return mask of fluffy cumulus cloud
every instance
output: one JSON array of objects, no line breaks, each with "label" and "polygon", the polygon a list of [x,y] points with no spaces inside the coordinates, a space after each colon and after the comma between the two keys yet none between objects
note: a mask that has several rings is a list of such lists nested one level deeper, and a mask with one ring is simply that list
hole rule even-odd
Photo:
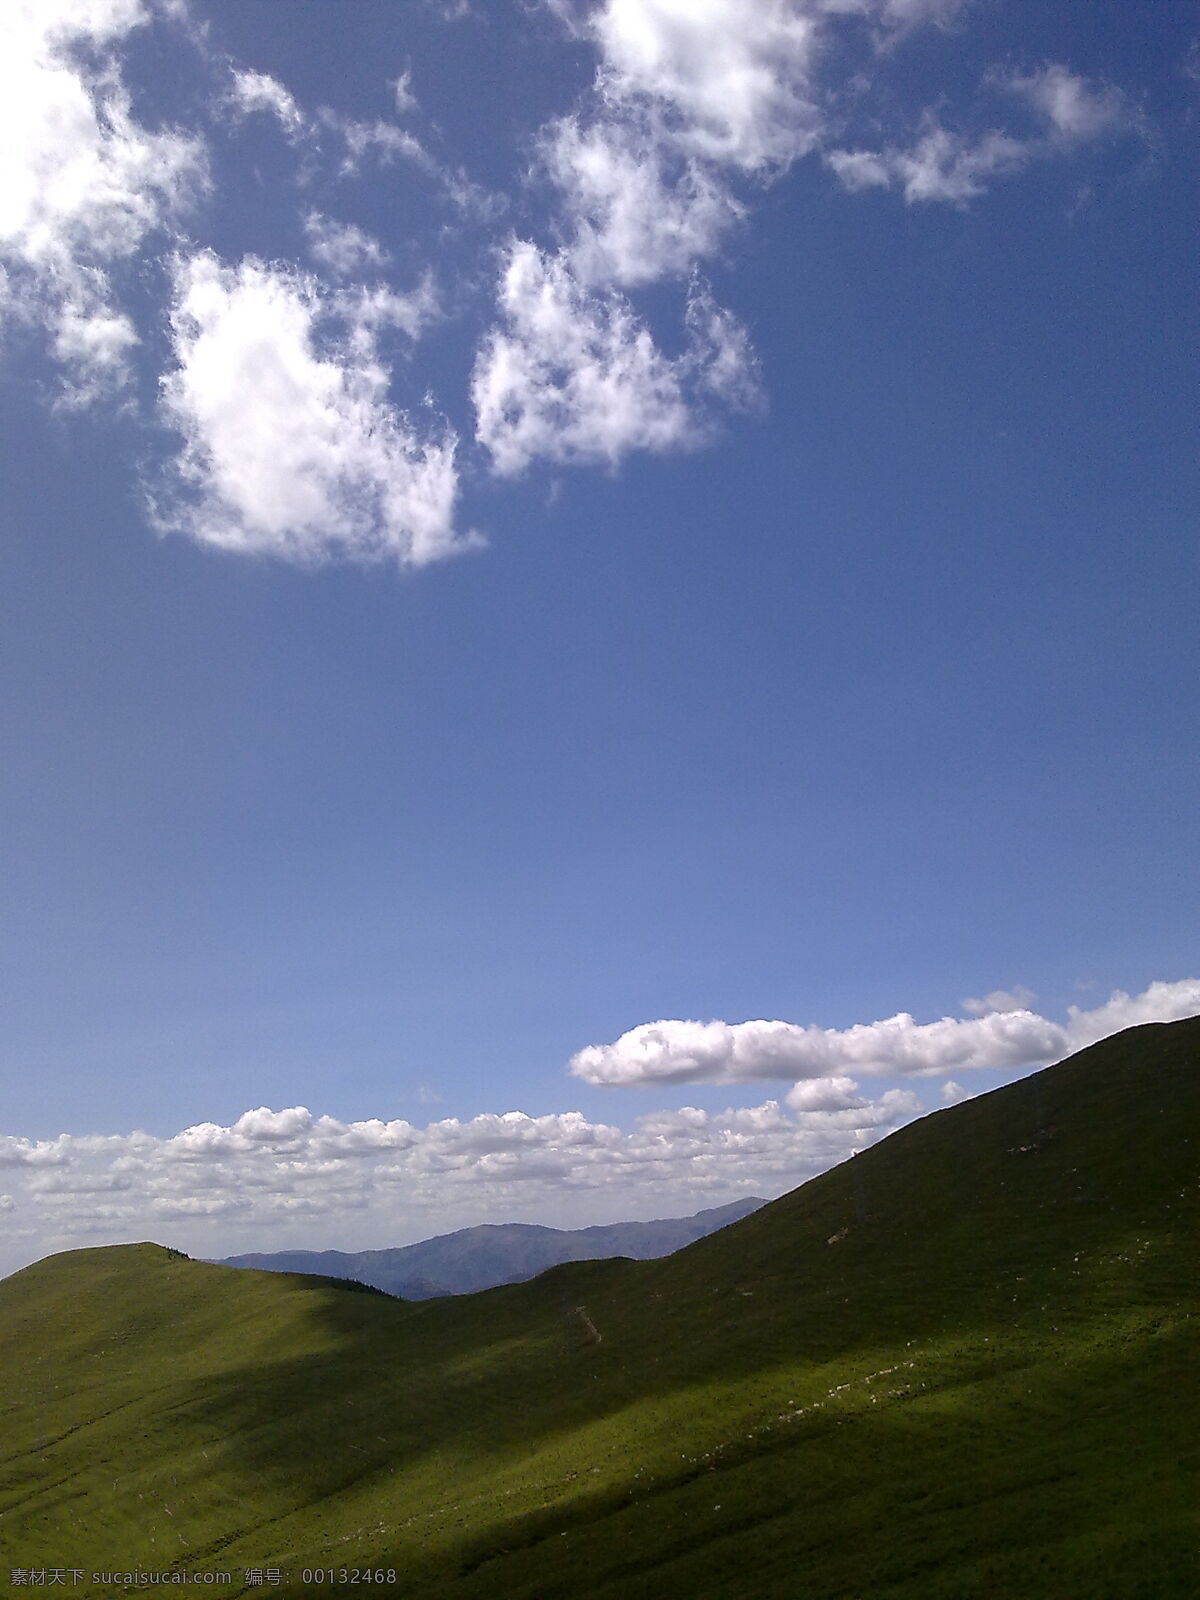
[{"label": "fluffy cumulus cloud", "polygon": [[722,1022],[664,1021],[637,1026],[611,1044],[589,1046],[572,1057],[568,1070],[585,1081],[597,1085],[636,1086],[667,1083],[732,1083],[786,1079],[842,1082],[846,1073],[894,1076],[933,1076],[974,1069],[1000,1070],[1043,1065],[1137,1023],[1174,1020],[1200,1012],[1200,980],[1153,984],[1137,997],[1117,991],[1106,1004],[1088,1012],[1072,1006],[1063,1025],[1024,1009],[993,1010],[970,1021],[948,1017],[920,1024],[908,1013],[839,1030],[775,1021]]},{"label": "fluffy cumulus cloud", "polygon": [[644,119],[606,119],[586,126],[575,116],[553,122],[540,140],[543,167],[559,193],[569,235],[566,256],[581,283],[613,283],[628,287],[690,272],[696,262],[711,254],[725,233],[744,213],[744,208],[706,163],[678,155],[658,137],[658,130]]},{"label": "fluffy cumulus cloud", "polygon": [[1147,1023],[1177,1020],[1200,1013],[1200,980],[1183,980],[1175,983],[1158,981],[1151,984],[1140,994],[1132,996],[1122,991],[1115,991],[1106,1003],[1089,1011],[1073,1005],[1068,1010],[1067,1037],[1070,1050],[1079,1049],[1129,1027]]},{"label": "fluffy cumulus cloud", "polygon": [[406,416],[389,401],[389,377],[377,355],[376,330],[380,317],[400,320],[394,298],[331,296],[313,276],[249,259],[232,267],[205,251],[177,261],[171,323],[176,364],[162,382],[162,417],[183,439],[170,488],[159,494],[154,505],[160,526],[181,528],[199,541],[228,550],[313,563],[332,556],[420,565],[454,554],[470,541],[455,530],[457,483],[454,437],[446,426]]},{"label": "fluffy cumulus cloud", "polygon": [[132,322],[116,301],[113,277],[141,251],[148,237],[173,225],[206,184],[206,152],[200,139],[173,129],[152,131],[137,121],[120,74],[119,47],[130,33],[151,19],[141,0],[9,0],[0,10],[0,144],[5,152],[0,184],[0,262],[7,274],[0,314],[43,329],[63,374],[63,401],[80,406],[119,390],[127,380],[128,356],[138,337]]},{"label": "fluffy cumulus cloud", "polygon": [[[173,491],[157,496],[157,519],[218,547],[311,562],[330,557],[423,564],[463,546],[454,524],[456,442],[447,428],[397,411],[378,341],[383,329],[415,336],[442,311],[429,274],[408,294],[385,282],[401,247],[309,205],[317,179],[379,180],[379,170],[404,162],[454,216],[428,240],[438,251],[469,236],[498,266],[469,378],[477,446],[499,476],[512,477],[539,461],[615,464],[633,450],[684,451],[714,438],[724,417],[758,398],[757,364],[744,328],[698,277],[737,239],[762,191],[804,157],[822,158],[847,190],[898,189],[912,202],[970,202],[1005,174],[1140,127],[1121,91],[1055,63],[986,71],[980,87],[996,123],[953,123],[946,105],[906,113],[897,138],[880,137],[879,108],[903,104],[896,94],[873,95],[923,29],[946,29],[968,10],[965,0],[547,0],[529,13],[591,53],[590,88],[528,137],[534,189],[547,208],[523,238],[497,243],[506,200],[439,162],[403,120],[420,113],[409,69],[382,80],[396,117],[358,117],[324,103],[307,106],[277,77],[226,58],[207,29],[187,29],[187,0],[12,0],[0,9],[0,323],[39,329],[61,373],[64,406],[125,395],[141,333],[130,309],[154,282],[143,259],[178,256],[170,315],[175,364],[163,383],[162,416],[183,439]],[[189,43],[210,80],[207,133],[243,152],[249,139],[282,136],[294,152],[294,201],[310,268],[250,261],[224,267],[181,232],[209,220],[196,201],[211,192],[205,137],[140,120],[122,70],[131,38],[150,25]],[[464,303],[478,277],[460,264],[441,274]]]},{"label": "fluffy cumulus cloud", "polygon": [[[715,1113],[691,1107],[649,1114],[628,1131],[571,1112],[534,1117],[517,1111],[438,1121],[420,1129],[404,1120],[344,1122],[299,1107],[250,1110],[230,1124],[201,1123],[164,1139],[141,1132],[109,1137],[63,1136],[53,1140],[0,1139],[0,1165],[11,1204],[5,1227],[11,1250],[25,1259],[76,1243],[156,1236],[208,1255],[318,1240],[351,1248],[367,1226],[378,1243],[394,1243],[490,1218],[509,1221],[526,1207],[584,1223],[643,1214],[682,1214],[744,1194],[782,1192],[869,1144],[922,1109],[914,1094],[894,1090],[872,1101],[846,1078],[806,1086],[783,1106],[777,1101]],[[15,1256],[0,1262],[0,1271],[19,1264]]]},{"label": "fluffy cumulus cloud", "polygon": [[[815,143],[820,119],[808,90],[818,22],[808,7],[782,0],[607,0],[597,7],[553,7],[597,52],[597,77],[586,108],[546,126],[539,142],[541,170],[556,194],[557,252],[516,240],[504,259],[497,296],[500,321],[482,344],[472,383],[478,436],[500,474],[513,475],[537,459],[615,463],[630,450],[688,448],[712,435],[714,400],[742,407],[757,395],[756,368],[745,332],[736,319],[695,286],[694,271],[745,213],[729,175],[777,173]],[[681,355],[667,356],[621,292],[667,278],[693,279],[684,310],[686,345]]]},{"label": "fluffy cumulus cloud", "polygon": [[[909,200],[971,201],[999,176],[1138,126],[1122,94],[1055,64],[985,73],[982,91],[1020,123],[964,132],[930,109],[898,139],[872,148],[851,136],[856,116],[875,131],[871,92],[922,29],[948,27],[966,0],[545,0],[540,15],[592,53],[593,81],[577,102],[532,135],[533,177],[548,207],[537,229],[500,247],[495,234],[508,201],[440,163],[402,120],[419,113],[409,68],[385,80],[396,119],[303,104],[283,81],[223,56],[208,29],[188,29],[186,0],[12,0],[0,9],[0,322],[40,329],[63,377],[60,404],[82,405],[126,391],[141,331],[131,315],[133,272],[150,250],[179,258],[170,313],[175,363],[163,386],[163,417],[184,441],[173,493],[158,496],[158,520],[222,548],[307,562],[332,557],[422,564],[457,549],[455,443],[446,428],[398,412],[377,343],[384,327],[414,337],[439,310],[430,275],[406,294],[382,280],[393,264],[384,242],[301,201],[319,179],[372,179],[402,161],[454,215],[436,245],[471,234],[499,269],[469,378],[479,448],[499,476],[514,476],[536,462],[615,464],[633,450],[686,450],[715,436],[721,417],[757,397],[757,367],[744,328],[698,278],[744,227],[756,196],[804,156],[821,155],[846,189],[899,188]],[[311,271],[252,261],[221,267],[181,230],[211,220],[195,202],[211,190],[204,136],[140,121],[121,69],[129,39],[152,24],[189,42],[210,81],[208,134],[239,146],[273,129],[294,151],[297,216]],[[639,302],[639,292],[667,282],[672,290]],[[139,272],[138,294],[166,276]],[[459,302],[469,294],[470,271],[460,272]]]},{"label": "fluffy cumulus cloud", "polygon": [[[615,462],[633,448],[682,448],[711,433],[707,402],[697,405],[695,347],[680,362],[663,356],[645,323],[613,293],[690,275],[719,249],[748,214],[751,190],[781,177],[795,161],[818,150],[847,190],[900,187],[909,201],[969,202],[997,178],[1116,130],[1127,121],[1121,96],[1052,64],[1029,74],[990,72],[984,90],[1020,104],[1037,129],[1025,134],[992,128],[974,135],[949,129],[934,110],[924,112],[915,142],[876,149],[829,146],[849,107],[867,93],[892,50],[922,26],[947,27],[963,8],[960,0],[546,0],[550,8],[597,55],[594,86],[576,111],[547,123],[538,140],[538,170],[553,194],[553,254],[529,240],[518,241],[504,259],[497,294],[500,323],[485,336],[473,378],[478,437],[501,475],[517,474],[535,460]],[[745,397],[750,352],[739,331],[740,367],[729,392]],[[857,29],[860,50],[839,53]],[[556,344],[549,345],[544,331],[553,322]]]},{"label": "fluffy cumulus cloud", "polygon": [[500,293],[501,325],[491,333],[479,354],[471,387],[479,436],[501,474],[516,474],[537,456],[562,462],[599,461],[613,463],[634,446],[655,451],[694,446],[708,436],[710,426],[704,402],[717,398],[738,404],[750,403],[756,392],[755,368],[741,324],[714,304],[705,288],[694,286],[687,305],[687,344],[681,355],[666,357],[623,295],[590,291],[579,284],[562,254],[547,254],[524,240],[509,248]]},{"label": "fluffy cumulus cloud", "polygon": [[606,0],[586,21],[601,55],[600,93],[610,102],[648,104],[664,119],[666,135],[704,158],[752,171],[784,165],[815,144],[822,121],[811,90],[820,8],[789,0]]}]

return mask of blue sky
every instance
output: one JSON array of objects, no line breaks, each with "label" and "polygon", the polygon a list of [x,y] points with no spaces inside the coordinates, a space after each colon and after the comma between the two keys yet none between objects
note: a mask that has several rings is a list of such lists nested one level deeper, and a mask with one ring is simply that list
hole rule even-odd
[{"label": "blue sky", "polygon": [[1006,1081],[1122,1025],[1197,1012],[1195,189],[1200,78],[1198,7],[955,0],[496,0],[496,4],[20,0],[4,14],[0,267],[3,986],[0,1271],[58,1247],[151,1235],[207,1255],[252,1248],[389,1245],[485,1219],[590,1224],[781,1192],[914,1115]]}]

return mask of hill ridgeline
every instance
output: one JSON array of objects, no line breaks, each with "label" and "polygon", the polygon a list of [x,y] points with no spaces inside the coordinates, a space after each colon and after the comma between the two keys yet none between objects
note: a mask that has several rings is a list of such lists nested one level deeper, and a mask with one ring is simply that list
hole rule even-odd
[{"label": "hill ridgeline", "polygon": [[565,1262],[620,1257],[643,1260],[665,1256],[746,1216],[767,1202],[752,1196],[684,1218],[600,1225],[575,1231],[527,1224],[479,1225],[402,1247],[350,1253],[335,1251],[290,1251],[267,1254],[246,1254],[224,1258],[223,1265],[280,1272],[292,1272],[357,1280],[402,1298],[414,1300],[469,1293],[526,1280]]}]

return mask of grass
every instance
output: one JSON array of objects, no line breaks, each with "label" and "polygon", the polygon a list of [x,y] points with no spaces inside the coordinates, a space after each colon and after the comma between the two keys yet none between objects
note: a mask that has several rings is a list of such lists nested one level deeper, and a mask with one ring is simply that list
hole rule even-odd
[{"label": "grass", "polygon": [[[1063,1600],[1192,1600],[1200,1591],[1200,1348],[1200,1172],[1200,1021],[1134,1029],[1020,1083],[924,1119],[743,1221],[663,1261],[570,1263],[528,1283],[459,1299],[407,1304],[321,1280],[192,1263],[152,1244],[57,1255],[0,1284],[0,1580],[5,1567],[229,1571],[220,1595],[250,1593],[245,1569],[275,1566],[288,1575],[276,1594],[318,1593],[304,1568],[395,1570],[394,1592],[455,1600],[683,1600]],[[122,1592],[84,1579],[74,1594]],[[363,1586],[331,1582],[320,1593],[361,1593]]]}]

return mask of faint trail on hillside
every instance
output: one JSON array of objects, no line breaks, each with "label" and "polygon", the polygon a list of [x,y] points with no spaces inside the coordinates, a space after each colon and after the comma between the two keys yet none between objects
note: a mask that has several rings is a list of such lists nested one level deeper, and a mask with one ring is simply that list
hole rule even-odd
[{"label": "faint trail on hillside", "polygon": [[602,1336],[591,1319],[585,1307],[581,1305],[575,1308],[594,1343],[598,1344],[602,1342]]}]

